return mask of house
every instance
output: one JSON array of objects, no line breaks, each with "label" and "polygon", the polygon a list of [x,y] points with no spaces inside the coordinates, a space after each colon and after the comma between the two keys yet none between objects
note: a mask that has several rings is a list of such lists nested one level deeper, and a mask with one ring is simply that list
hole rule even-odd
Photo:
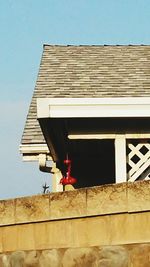
[{"label": "house", "polygon": [[[41,171],[53,173],[53,191],[64,191],[47,194],[43,194],[0,201],[0,266],[39,266],[44,267],[53,266],[57,267],[61,266],[66,267],[80,266],[84,267],[93,266],[129,267],[150,266],[150,233],[149,229],[150,213],[150,185],[149,176],[150,170],[149,166],[150,156],[150,122],[150,76],[149,72],[150,60],[150,46],[53,46],[45,45],[42,57],[39,73],[24,130],[20,148],[24,160],[38,160]],[[72,189],[71,177],[76,178],[77,182],[73,186],[80,189],[68,191],[68,187]],[[71,183],[64,187],[60,182],[61,176]],[[53,162],[53,167],[50,166],[49,161]],[[132,181],[142,180],[136,183]]]},{"label": "house", "polygon": [[[20,149],[23,156],[23,160],[38,160],[39,164],[40,170],[53,173],[53,191],[61,191],[63,186],[58,183],[67,170],[64,161],[67,157],[72,160],[71,175],[77,179],[77,183],[73,187],[79,188],[104,184],[141,180],[147,180],[150,176],[150,61],[150,46],[146,45],[110,46],[70,46],[44,45],[43,53],[39,71],[21,142]],[[49,167],[48,163],[49,159],[53,161],[53,168]]]}]

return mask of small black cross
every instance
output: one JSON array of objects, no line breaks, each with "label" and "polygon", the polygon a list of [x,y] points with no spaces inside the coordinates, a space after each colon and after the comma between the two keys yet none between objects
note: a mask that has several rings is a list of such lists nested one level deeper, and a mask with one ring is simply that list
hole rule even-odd
[{"label": "small black cross", "polygon": [[47,186],[46,182],[44,186],[43,184],[43,194],[45,194],[47,190],[49,187],[50,186]]}]

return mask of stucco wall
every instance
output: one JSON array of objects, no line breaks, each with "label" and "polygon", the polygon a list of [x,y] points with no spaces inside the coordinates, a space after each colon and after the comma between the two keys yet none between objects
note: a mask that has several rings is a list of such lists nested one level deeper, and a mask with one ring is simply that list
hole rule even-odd
[{"label": "stucco wall", "polygon": [[[116,184],[76,190],[72,191],[27,197],[8,200],[0,201],[0,267],[13,266],[17,267],[26,266],[77,266],[124,267],[130,266],[141,267],[149,267],[150,257],[150,181],[143,181],[141,182]],[[50,258],[54,259],[58,259],[56,265],[51,263]],[[31,264],[27,262],[30,257],[36,261]],[[16,259],[22,263],[14,263]],[[124,262],[121,261],[124,254]]]}]

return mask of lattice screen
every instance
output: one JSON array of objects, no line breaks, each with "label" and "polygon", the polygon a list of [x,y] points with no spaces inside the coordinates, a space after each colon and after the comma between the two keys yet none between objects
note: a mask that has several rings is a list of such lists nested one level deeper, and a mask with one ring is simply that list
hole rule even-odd
[{"label": "lattice screen", "polygon": [[128,181],[143,180],[149,180],[150,178],[150,139],[145,140],[141,139],[134,139],[130,140],[127,140],[127,177]]}]

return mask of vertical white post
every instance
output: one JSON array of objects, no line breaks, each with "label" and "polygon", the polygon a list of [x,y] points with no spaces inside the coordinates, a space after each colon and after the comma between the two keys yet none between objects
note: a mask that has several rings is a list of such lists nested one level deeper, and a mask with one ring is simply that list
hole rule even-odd
[{"label": "vertical white post", "polygon": [[126,142],[125,135],[116,135],[115,142],[115,163],[116,179],[116,183],[126,182],[127,181],[126,164]]},{"label": "vertical white post", "polygon": [[57,168],[56,169],[56,164],[54,163],[52,170],[53,171],[52,180],[52,192],[59,192],[63,191],[63,187],[60,183],[60,179],[62,178],[62,174],[60,170]]}]

